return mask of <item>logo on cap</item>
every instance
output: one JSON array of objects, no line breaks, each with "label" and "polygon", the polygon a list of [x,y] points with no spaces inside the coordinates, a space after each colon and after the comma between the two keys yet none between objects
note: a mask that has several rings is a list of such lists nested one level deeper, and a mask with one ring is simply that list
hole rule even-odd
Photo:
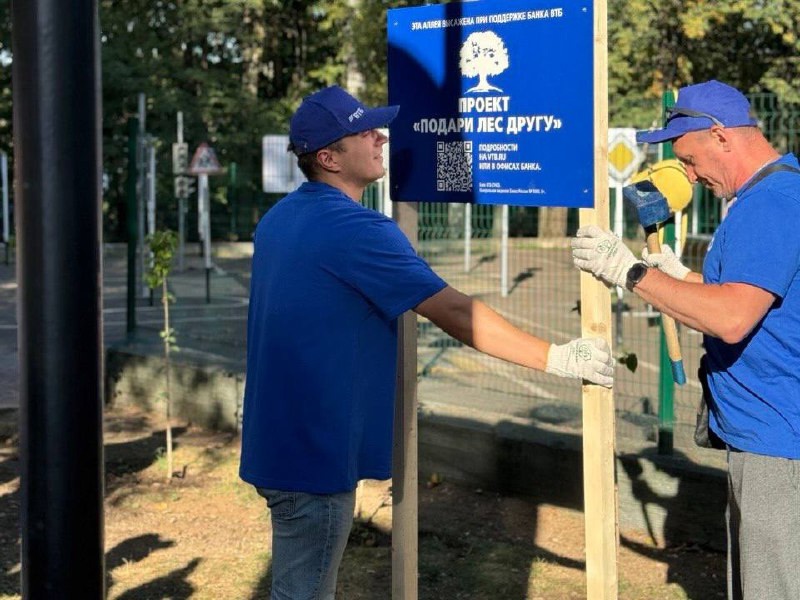
[{"label": "logo on cap", "polygon": [[359,119],[364,113],[364,110],[360,107],[350,115],[349,114],[348,121],[352,123],[355,119]]}]

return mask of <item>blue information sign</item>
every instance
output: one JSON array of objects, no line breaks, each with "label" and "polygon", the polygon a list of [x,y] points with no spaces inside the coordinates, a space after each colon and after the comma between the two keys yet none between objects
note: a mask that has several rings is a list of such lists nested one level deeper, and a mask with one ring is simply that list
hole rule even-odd
[{"label": "blue information sign", "polygon": [[484,0],[388,10],[388,46],[389,102],[402,107],[390,127],[391,197],[400,201],[466,202],[534,206],[593,207],[593,126],[593,13],[591,0],[555,3],[538,0]]}]

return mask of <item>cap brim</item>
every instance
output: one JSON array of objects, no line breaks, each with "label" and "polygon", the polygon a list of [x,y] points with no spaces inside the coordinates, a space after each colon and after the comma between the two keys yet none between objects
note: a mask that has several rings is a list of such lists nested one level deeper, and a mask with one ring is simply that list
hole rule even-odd
[{"label": "cap brim", "polygon": [[[706,117],[702,117],[680,116],[669,121],[666,127],[658,130],[648,131],[637,131],[635,140],[639,143],[660,143],[674,140],[687,133],[709,129],[715,123]],[[722,126],[730,128],[738,127],[757,126],[757,120],[749,118],[743,122],[728,122]]]},{"label": "cap brim", "polygon": [[689,131],[681,131],[677,132],[668,128],[662,128],[664,129],[649,131],[636,131],[636,141],[639,143],[660,143],[673,140]]},{"label": "cap brim", "polygon": [[652,131],[641,131],[636,133],[636,140],[640,143],[660,143],[673,140],[689,132],[703,130],[712,127],[714,123],[706,117],[698,117],[677,115],[669,119],[665,127],[661,129]]},{"label": "cap brim", "polygon": [[397,116],[400,106],[398,105],[365,109],[365,113],[358,121],[358,126],[352,131],[355,133],[381,127],[387,125]]},{"label": "cap brim", "polygon": [[347,136],[382,127],[388,124],[397,116],[399,109],[399,105],[370,108],[365,108],[363,115],[351,124],[346,124],[340,123],[341,130],[337,132],[334,136],[317,141],[315,147],[304,148],[302,151],[293,150],[299,155],[316,151],[329,145]]}]

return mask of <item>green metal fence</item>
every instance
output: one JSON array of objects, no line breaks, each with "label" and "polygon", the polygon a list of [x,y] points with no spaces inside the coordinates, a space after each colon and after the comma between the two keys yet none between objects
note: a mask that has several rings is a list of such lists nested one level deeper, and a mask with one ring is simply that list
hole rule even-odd
[{"label": "green metal fence", "polygon": [[[508,207],[508,251],[504,256],[501,239],[505,219],[503,207],[421,203],[419,207],[419,252],[452,286],[481,299],[523,329],[559,344],[580,335],[579,275],[570,262],[569,239],[577,229],[578,210]],[[419,396],[423,406],[434,407],[445,399],[455,401],[465,409],[494,413],[497,418],[536,426],[581,429],[581,396],[579,384],[503,363],[462,346],[428,322],[420,318],[418,356]],[[631,293],[609,290],[613,307],[612,324],[615,355],[621,358],[635,356],[638,362],[635,373],[619,364],[615,388],[619,445],[658,446],[659,431],[672,431],[675,452],[703,462],[707,456],[693,445],[691,436],[700,389],[695,374],[702,348],[702,336],[684,327],[679,331],[689,383],[664,392],[663,362],[659,315]],[[251,191],[219,189],[212,210],[212,236],[216,239],[249,240],[257,220],[280,196]],[[681,216],[687,232],[678,231],[685,263],[699,272],[709,240],[719,224],[723,210],[721,202],[696,185],[693,201]],[[800,152],[800,107],[781,105],[773,95],[751,96],[753,107],[767,136],[782,151]],[[625,214],[624,239],[637,253],[644,245],[643,235],[633,216]],[[369,188],[364,199],[366,206],[388,213],[379,183]],[[191,240],[196,238],[192,210],[187,225]],[[665,411],[664,399],[672,394],[672,407]],[[647,107],[655,115],[659,106]],[[549,234],[557,223],[557,235]],[[653,153],[647,160],[658,160]]]},{"label": "green metal fence", "polygon": [[[502,287],[501,207],[421,203],[419,207],[419,252],[452,286],[482,299],[524,330],[558,343],[580,335],[579,273],[572,267],[568,243],[577,226],[577,211],[567,211],[561,237],[543,237],[538,230],[547,209],[510,207],[509,228],[507,290]],[[711,456],[696,448],[691,440],[700,390],[695,373],[702,351],[702,335],[685,327],[679,328],[688,383],[667,391],[673,406],[665,413],[662,370],[664,366],[659,315],[635,295],[610,289],[613,310],[612,321],[615,354],[622,359],[635,355],[638,364],[634,373],[620,363],[617,369],[615,392],[618,440],[622,446],[659,446],[658,437],[671,434],[670,444],[661,445],[662,452],[674,452],[702,462]],[[579,384],[503,363],[466,348],[424,320],[419,324],[419,396],[423,406],[435,406],[445,396],[458,399],[463,408],[494,412],[511,421],[519,420],[541,427],[581,429],[581,396]],[[721,202],[696,185],[693,201],[681,216],[686,230],[681,247],[686,264],[700,272],[707,245],[722,216]],[[798,152],[800,141],[800,108],[780,105],[773,96],[755,96],[750,99],[766,134],[780,150]],[[625,240],[637,253],[644,245],[643,235],[633,217],[626,216]]]}]

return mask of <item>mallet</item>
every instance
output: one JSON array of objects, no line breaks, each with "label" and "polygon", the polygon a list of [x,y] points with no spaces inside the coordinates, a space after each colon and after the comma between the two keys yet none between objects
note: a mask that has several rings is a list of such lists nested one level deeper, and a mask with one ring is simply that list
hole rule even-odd
[{"label": "mallet", "polygon": [[[659,224],[667,220],[670,215],[670,209],[666,199],[651,181],[647,180],[623,187],[623,199],[636,210],[639,221],[645,230],[648,252],[653,253],[661,253],[661,247],[658,234]],[[661,316],[674,380],[679,385],[685,384],[686,379],[676,327],[674,319],[662,312]]]}]

